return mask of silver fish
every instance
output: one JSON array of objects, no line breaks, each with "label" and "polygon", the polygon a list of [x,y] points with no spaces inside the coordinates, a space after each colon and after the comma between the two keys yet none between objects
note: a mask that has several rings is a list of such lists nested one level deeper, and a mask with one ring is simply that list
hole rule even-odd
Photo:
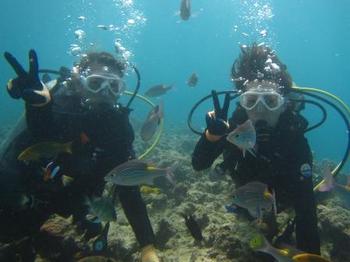
[{"label": "silver fish", "polygon": [[157,130],[158,124],[159,126],[160,121],[163,116],[163,104],[161,103],[162,104],[158,105],[151,110],[148,115],[147,118],[143,124],[141,129],[141,133],[140,134],[143,141],[148,141],[153,137]]},{"label": "silver fish", "polygon": [[188,20],[191,15],[191,0],[181,0],[180,11],[180,16],[182,19],[183,20]]},{"label": "silver fish", "polygon": [[86,203],[89,208],[89,213],[87,216],[88,219],[93,220],[102,221],[104,222],[115,221],[117,217],[116,216],[115,207],[113,202],[110,198],[102,197],[96,197],[91,199],[87,198],[86,199]]},{"label": "silver fish", "polygon": [[108,30],[110,28],[108,26],[104,25],[97,25],[97,28],[104,30]]},{"label": "silver fish", "polygon": [[321,192],[327,192],[332,190],[335,186],[335,181],[333,176],[331,170],[330,166],[327,163],[323,168],[322,172],[323,180],[318,189]]},{"label": "silver fish", "polygon": [[262,219],[262,211],[269,211],[273,208],[276,214],[275,193],[271,194],[268,190],[268,188],[266,184],[256,181],[254,182],[250,182],[245,185],[240,187],[235,191],[234,195],[233,204],[240,207],[247,209],[251,216],[255,218]]},{"label": "silver fish", "polygon": [[187,85],[191,87],[195,87],[197,85],[198,81],[198,77],[196,73],[193,73],[189,78],[187,81]]},{"label": "silver fish", "polygon": [[152,87],[148,89],[145,93],[146,96],[151,97],[156,97],[160,96],[164,94],[172,88],[172,85],[168,85],[160,84],[158,85],[152,86]]},{"label": "silver fish", "polygon": [[174,176],[173,171],[175,168],[175,166],[164,168],[158,168],[146,162],[139,160],[131,160],[116,167],[108,173],[105,177],[105,182],[112,182],[113,184],[125,186],[149,185],[153,185],[154,179],[158,177],[165,176],[173,185],[173,178]]},{"label": "silver fish", "polygon": [[251,153],[251,154],[255,156],[255,154],[253,151],[254,147],[256,143],[256,131],[253,124],[252,125],[252,121],[248,119],[246,122],[239,126],[227,135],[227,136],[226,140],[235,145],[243,151],[243,156],[245,156],[245,152],[247,151]]}]

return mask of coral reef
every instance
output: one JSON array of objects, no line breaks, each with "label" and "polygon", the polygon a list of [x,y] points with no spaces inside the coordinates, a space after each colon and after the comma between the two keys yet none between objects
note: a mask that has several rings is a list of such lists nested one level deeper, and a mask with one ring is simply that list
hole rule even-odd
[{"label": "coral reef", "polygon": [[[224,205],[230,203],[234,186],[229,176],[217,175],[211,170],[196,173],[191,166],[191,153],[198,138],[188,131],[173,127],[166,130],[161,139],[159,144],[148,157],[148,161],[164,166],[175,165],[176,186],[172,186],[169,182],[161,178],[156,181],[156,185],[161,189],[161,194],[142,194],[156,235],[160,258],[165,262],[184,262],[235,261],[240,262],[261,261],[258,255],[249,248],[249,242],[257,228],[255,224],[225,210]],[[348,249],[344,248],[350,246],[350,213],[344,201],[344,195],[339,196],[336,192],[324,194],[318,198],[319,225],[322,239],[322,251],[324,256],[329,257],[334,261],[349,261],[350,254]],[[91,239],[88,243],[84,238],[82,233],[73,225],[71,219],[53,216],[41,227],[40,238],[42,249],[38,250],[37,261],[71,261],[65,257],[87,254],[91,251]],[[139,248],[130,226],[118,203],[117,204],[118,220],[111,223],[108,238],[108,251],[116,261],[131,262],[139,260]],[[204,241],[196,242],[189,233],[181,214],[194,214],[203,232]],[[150,145],[137,139],[135,146],[136,151],[140,154]],[[283,225],[288,219],[288,214],[283,212],[277,216],[278,225]],[[55,246],[54,250],[45,248],[49,246]],[[345,197],[350,198],[349,193]]]}]

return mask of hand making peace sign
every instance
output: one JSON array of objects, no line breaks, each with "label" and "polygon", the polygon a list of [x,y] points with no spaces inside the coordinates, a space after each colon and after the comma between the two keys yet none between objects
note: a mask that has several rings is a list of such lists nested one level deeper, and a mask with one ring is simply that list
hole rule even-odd
[{"label": "hand making peace sign", "polygon": [[12,98],[17,99],[21,98],[31,105],[38,106],[42,106],[46,104],[50,101],[50,94],[48,89],[41,82],[39,78],[38,67],[38,61],[36,53],[34,50],[29,50],[29,72],[26,72],[21,65],[17,60],[11,53],[7,52],[4,53],[4,57],[14,70],[18,76],[15,78],[8,81],[7,88],[8,92]]},{"label": "hand making peace sign", "polygon": [[210,134],[211,135],[220,136],[224,136],[227,132],[229,125],[227,121],[227,116],[229,107],[230,99],[230,94],[227,93],[225,96],[223,107],[220,106],[220,102],[219,101],[218,96],[215,90],[212,90],[212,95],[214,107],[214,111],[211,111],[206,114],[206,117],[207,129]]}]

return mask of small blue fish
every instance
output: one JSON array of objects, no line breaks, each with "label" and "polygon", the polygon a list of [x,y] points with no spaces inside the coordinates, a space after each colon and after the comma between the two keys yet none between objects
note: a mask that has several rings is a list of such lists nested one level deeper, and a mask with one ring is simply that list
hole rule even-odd
[{"label": "small blue fish", "polygon": [[99,236],[96,239],[93,243],[93,250],[97,253],[102,253],[106,251],[108,244],[108,233],[110,224],[111,223],[107,222],[103,230]]},{"label": "small blue fish", "polygon": [[227,135],[227,136],[226,140],[235,145],[243,151],[243,155],[245,158],[245,153],[246,151],[250,152],[255,157],[255,153],[253,152],[256,142],[256,131],[253,124],[252,125],[252,121],[248,119],[246,122],[239,126]]}]

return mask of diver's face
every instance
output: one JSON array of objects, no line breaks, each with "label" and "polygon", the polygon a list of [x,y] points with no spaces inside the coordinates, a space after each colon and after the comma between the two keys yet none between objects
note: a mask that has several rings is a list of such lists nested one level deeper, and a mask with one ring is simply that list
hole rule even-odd
[{"label": "diver's face", "polygon": [[274,85],[256,85],[248,86],[247,91],[242,94],[240,98],[240,102],[241,106],[245,109],[249,119],[255,124],[256,122],[261,120],[266,122],[269,126],[274,127],[277,123],[280,116],[285,110],[285,100],[283,96],[278,92]]},{"label": "diver's face", "polygon": [[107,67],[103,65],[98,64],[90,65],[89,69],[85,71],[80,73],[81,93],[83,98],[89,102],[89,104],[107,104],[114,105],[117,99],[124,89],[124,83],[120,76],[120,72],[111,70]]}]

